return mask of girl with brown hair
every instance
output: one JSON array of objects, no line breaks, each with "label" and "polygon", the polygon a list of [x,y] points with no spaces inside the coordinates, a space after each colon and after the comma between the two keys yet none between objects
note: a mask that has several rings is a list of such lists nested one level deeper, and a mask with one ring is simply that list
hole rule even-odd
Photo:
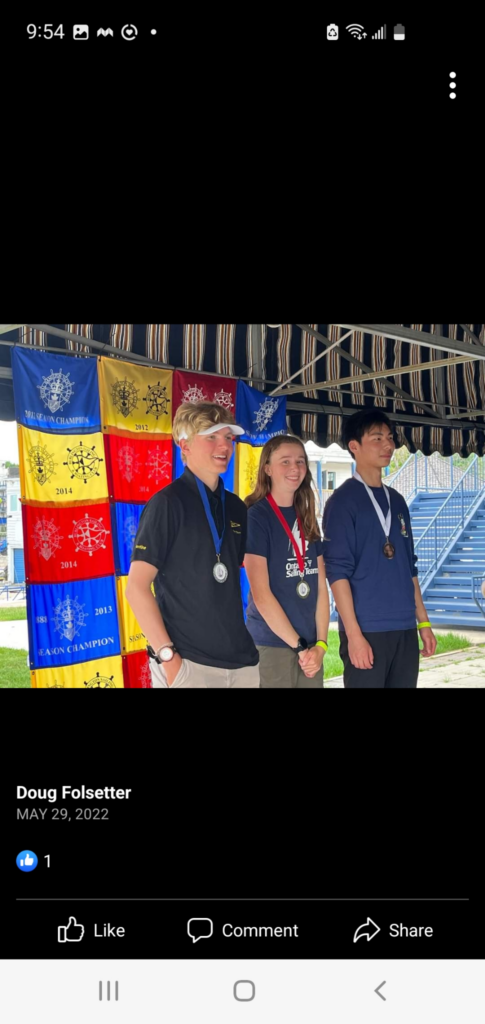
[{"label": "girl with brown hair", "polygon": [[245,565],[251,589],[247,614],[247,627],[259,652],[261,687],[323,687],[323,659],[327,646],[327,634],[329,622],[329,603],[321,537],[316,518],[309,465],[303,442],[293,435],[278,435],[267,442],[262,451],[256,489],[245,501],[248,508],[248,531]]}]

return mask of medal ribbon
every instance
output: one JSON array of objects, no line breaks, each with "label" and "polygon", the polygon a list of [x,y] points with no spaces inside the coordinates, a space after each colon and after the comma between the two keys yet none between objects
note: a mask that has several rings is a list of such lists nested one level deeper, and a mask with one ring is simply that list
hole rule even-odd
[{"label": "medal ribbon", "polygon": [[223,523],[223,530],[221,536],[219,536],[210,507],[208,497],[203,482],[197,477],[195,477],[206,515],[211,531],[215,547],[218,560],[220,559],[220,553],[223,541],[225,530],[225,493],[223,480],[220,478],[221,499],[222,503]]},{"label": "medal ribbon", "polygon": [[389,505],[389,510],[385,520],[383,512],[369,486],[367,485],[358,472],[355,472],[353,477],[363,484],[374,506],[386,537],[386,541],[389,540],[392,518],[390,496],[388,488],[384,485],[383,486]]},{"label": "medal ribbon", "polygon": [[288,524],[271,494],[267,494],[267,500],[280,521],[285,531],[292,542],[296,555],[300,574],[303,579],[305,566],[305,540],[302,523],[298,514],[297,519],[303,546],[303,552],[301,552],[297,544],[295,537]]}]

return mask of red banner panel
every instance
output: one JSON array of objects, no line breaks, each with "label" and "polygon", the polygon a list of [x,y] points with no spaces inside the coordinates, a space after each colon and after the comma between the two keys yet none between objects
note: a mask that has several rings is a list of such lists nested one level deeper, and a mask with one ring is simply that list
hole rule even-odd
[{"label": "red banner panel", "polygon": [[216,375],[207,375],[189,371],[175,371],[173,375],[172,393],[173,403],[173,416],[181,403],[205,401],[214,402],[226,408],[235,416],[236,402],[236,392],[237,380]]},{"label": "red banner panel", "polygon": [[117,501],[145,503],[158,491],[172,482],[172,440],[146,440],[106,434],[104,438],[110,496]]},{"label": "red banner panel", "polygon": [[141,651],[134,652],[122,658],[124,681],[125,688],[152,688],[149,659],[145,649]]}]

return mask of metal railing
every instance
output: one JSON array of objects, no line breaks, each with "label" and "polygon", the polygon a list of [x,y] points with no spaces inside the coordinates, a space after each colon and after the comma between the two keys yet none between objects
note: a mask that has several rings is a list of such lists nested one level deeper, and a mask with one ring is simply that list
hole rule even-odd
[{"label": "metal railing", "polygon": [[426,589],[439,565],[444,559],[466,524],[484,499],[485,473],[484,460],[474,456],[473,461],[415,545],[415,551],[418,556],[418,575],[422,592]]},{"label": "metal railing", "polygon": [[485,574],[480,576],[474,576],[472,579],[472,588],[473,598],[483,616],[485,617]]},{"label": "metal railing", "polygon": [[26,599],[26,585],[25,584],[7,584],[0,588],[0,598],[5,596],[8,601],[12,597],[13,601],[19,599],[17,598]]},{"label": "metal railing", "polygon": [[445,458],[436,453],[428,457],[419,452],[410,456],[396,474],[390,478],[383,478],[386,486],[393,487],[401,493],[409,505],[418,492],[425,492],[429,493],[453,490],[467,472],[469,467],[462,467],[455,464],[452,456]]}]

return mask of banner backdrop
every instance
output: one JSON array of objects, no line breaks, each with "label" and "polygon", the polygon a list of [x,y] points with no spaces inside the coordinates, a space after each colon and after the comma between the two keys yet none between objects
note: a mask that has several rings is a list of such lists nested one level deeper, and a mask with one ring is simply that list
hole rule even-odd
[{"label": "banner backdrop", "polygon": [[187,403],[195,403],[201,401],[214,402],[229,410],[235,416],[236,402],[236,380],[215,375],[205,375],[196,372],[176,370],[173,375],[173,414],[175,414],[180,404]]},{"label": "banner backdrop", "polygon": [[31,585],[29,591],[31,616],[29,621],[30,659],[31,668],[46,668],[89,661],[95,658],[120,654],[120,645],[114,576],[103,578],[58,584]]},{"label": "banner backdrop", "polygon": [[75,435],[45,433],[19,426],[20,479],[22,500],[35,504],[62,504],[78,502],[94,502],[108,497],[108,490],[103,439],[102,433]]},{"label": "banner backdrop", "polygon": [[244,381],[237,381],[237,400],[236,407],[238,424],[246,430],[245,434],[239,438],[240,442],[263,446],[271,437],[287,432],[286,413],[286,398],[276,396],[272,398],[247,385]]},{"label": "banner backdrop", "polygon": [[85,664],[37,670],[31,672],[32,688],[124,688],[124,680],[122,660],[120,656],[94,660]]},{"label": "banner backdrop", "polygon": [[146,651],[140,651],[122,658],[123,664],[124,684],[126,688],[152,688],[149,660]]},{"label": "banner backdrop", "polygon": [[70,433],[95,432],[100,430],[100,413],[96,363],[93,359],[74,359],[68,356],[56,355],[41,351],[34,351],[16,346],[12,352],[12,364],[15,410],[16,419],[21,424],[43,430],[65,431]]},{"label": "banner backdrop", "polygon": [[129,571],[134,542],[140,518],[145,506],[131,503],[116,503],[113,509],[115,530],[115,553],[116,571],[122,575],[127,575]]},{"label": "banner backdrop", "polygon": [[109,491],[110,497],[116,501],[139,501],[146,502],[156,493],[172,481],[172,440],[159,438],[150,440],[141,439],[133,435],[127,436],[106,435],[104,439],[107,465]]},{"label": "banner backdrop", "polygon": [[108,575],[114,573],[113,547],[111,537],[112,532],[109,502],[87,506],[53,507],[44,508],[23,504],[22,509],[26,581],[32,583],[48,582],[52,583]]},{"label": "banner backdrop", "polygon": [[120,614],[122,650],[124,655],[130,652],[144,650],[146,653],[147,639],[138,623],[130,606],[126,600],[125,595],[127,580],[127,576],[117,578],[117,584],[118,606]]},{"label": "banner backdrop", "polygon": [[102,427],[110,433],[118,430],[145,433],[164,433],[171,436],[172,420],[172,371],[155,369],[121,360],[99,357],[98,362]]},{"label": "banner backdrop", "polygon": [[[286,432],[286,398],[269,397],[236,379],[187,371],[162,370],[120,360],[61,356],[16,347],[11,354],[19,441],[21,494],[24,535],[31,679],[35,688],[152,688],[145,638],[124,596],[137,524],[147,501],[184,471],[179,449],[172,442],[172,417],[181,402],[211,400],[230,410],[246,433],[236,444],[234,457],[223,477],[226,487],[244,499],[254,489],[262,447],[268,438]],[[248,585],[245,569],[241,569],[241,586],[244,609],[247,603]]]},{"label": "banner backdrop", "polygon": [[237,457],[237,479],[238,483],[237,490],[238,496],[243,500],[255,490],[259,468],[262,448],[240,442],[237,446],[236,459]]}]

